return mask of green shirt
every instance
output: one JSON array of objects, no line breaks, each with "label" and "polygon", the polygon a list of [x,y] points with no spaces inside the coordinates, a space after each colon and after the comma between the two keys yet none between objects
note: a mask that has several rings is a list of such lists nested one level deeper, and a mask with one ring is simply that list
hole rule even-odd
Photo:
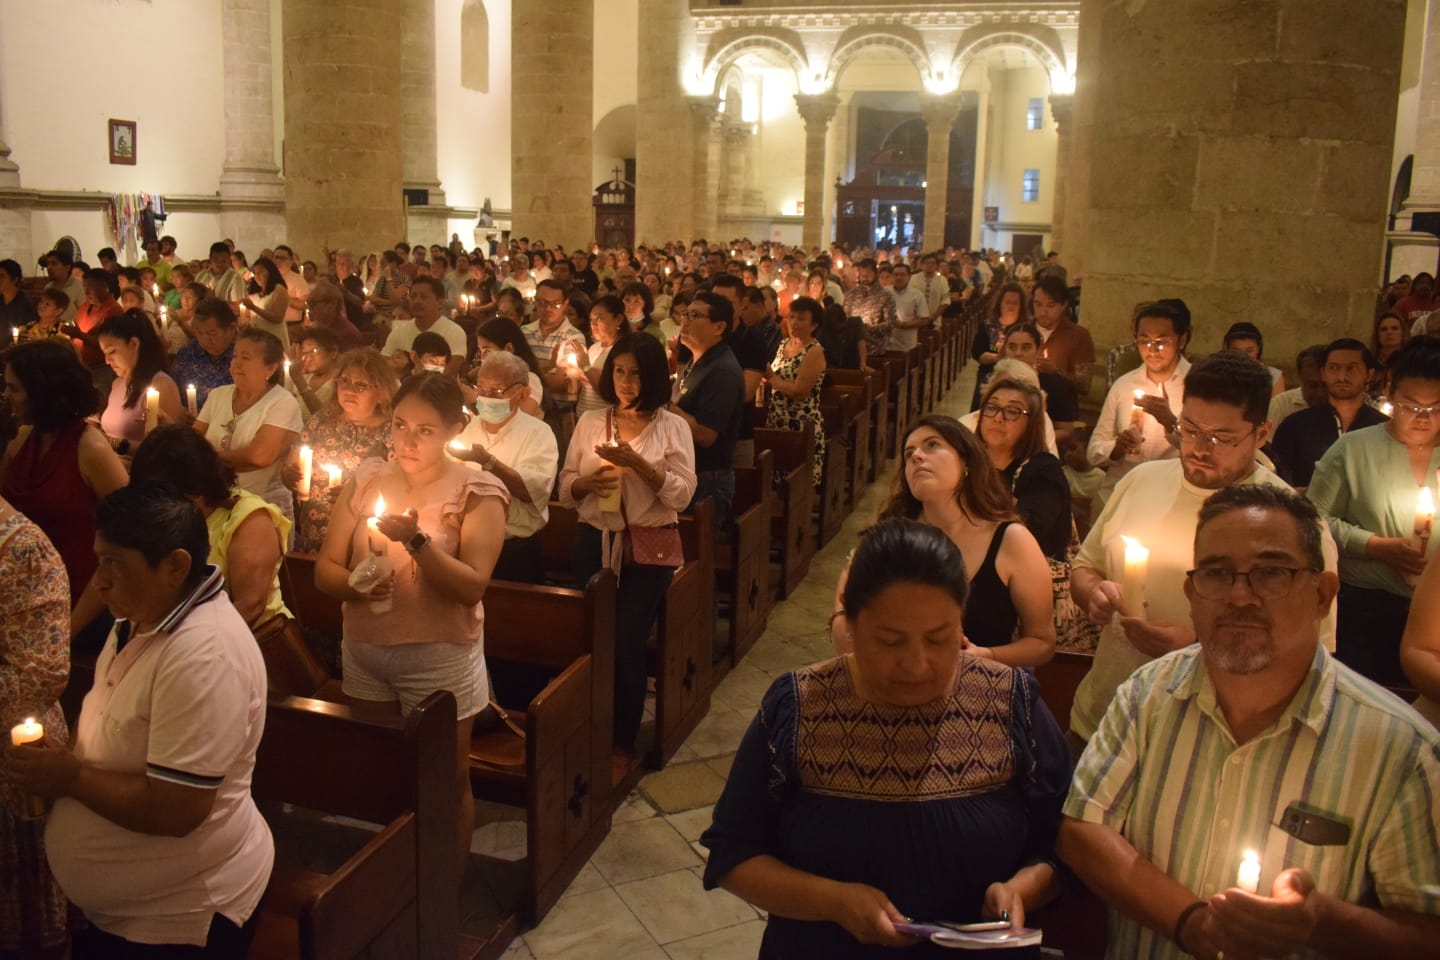
[{"label": "green shirt", "polygon": [[[1349,902],[1440,915],[1440,808],[1434,786],[1440,783],[1440,734],[1402,701],[1338,662],[1317,645],[1311,670],[1273,727],[1243,744],[1235,744],[1197,644],[1140,667],[1120,688],[1078,765],[1064,811],[1068,817],[1114,828],[1146,858],[1202,899],[1235,885],[1242,852],[1251,848],[1261,854],[1260,894],[1268,894],[1278,873],[1293,866],[1309,870],[1319,890]],[[1112,910],[1110,914],[1108,958],[1179,958],[1185,955],[1167,938]],[[1276,827],[1293,802],[1351,826],[1345,845],[1311,846]]]}]

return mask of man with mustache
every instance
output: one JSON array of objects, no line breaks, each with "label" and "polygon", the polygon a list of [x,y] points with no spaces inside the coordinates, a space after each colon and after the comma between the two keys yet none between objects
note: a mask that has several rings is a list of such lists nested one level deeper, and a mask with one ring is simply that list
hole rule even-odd
[{"label": "man with mustache", "polygon": [[1201,958],[1434,956],[1440,929],[1440,815],[1432,788],[1440,779],[1440,733],[1396,697],[1337,661],[1320,644],[1321,626],[1336,596],[1339,580],[1323,559],[1320,515],[1309,502],[1279,487],[1251,484],[1231,486],[1210,498],[1199,511],[1185,591],[1199,644],[1143,666],[1121,686],[1078,765],[1056,845],[1060,855],[1111,908],[1107,957]]},{"label": "man with mustache", "polygon": [[[1256,461],[1269,435],[1267,415],[1273,380],[1264,366],[1246,355],[1226,351],[1193,364],[1185,378],[1183,401],[1177,419],[1179,457],[1138,464],[1121,479],[1073,562],[1071,596],[1103,629],[1091,669],[1076,690],[1068,736],[1076,756],[1094,733],[1118,686],[1145,663],[1196,641],[1183,591],[1198,514],[1206,500],[1216,491],[1234,484],[1268,484],[1289,489],[1282,479]],[[1149,552],[1143,587],[1144,606],[1135,610],[1124,601],[1126,536],[1140,542]],[[1328,570],[1336,568],[1336,551],[1327,531],[1324,536]],[[1321,638],[1333,648],[1333,621],[1327,620]]]},{"label": "man with mustache", "polygon": [[1367,403],[1366,389],[1371,372],[1377,365],[1368,347],[1354,338],[1340,338],[1325,347],[1321,374],[1327,398],[1318,405],[1300,410],[1274,426],[1272,453],[1277,473],[1302,493],[1309,486],[1316,464],[1342,434],[1387,422],[1388,417]]}]

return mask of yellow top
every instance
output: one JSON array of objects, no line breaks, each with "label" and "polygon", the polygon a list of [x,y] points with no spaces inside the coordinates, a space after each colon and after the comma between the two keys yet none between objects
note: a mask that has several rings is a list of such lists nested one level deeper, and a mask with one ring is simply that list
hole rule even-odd
[{"label": "yellow top", "polygon": [[207,518],[210,546],[209,562],[216,565],[225,577],[229,579],[228,558],[229,547],[234,534],[244,520],[257,511],[267,512],[280,538],[280,549],[263,613],[254,623],[260,623],[277,614],[292,616],[284,604],[280,588],[279,571],[293,524],[275,505],[254,494],[235,487],[232,491],[237,498],[232,505],[217,507]]}]

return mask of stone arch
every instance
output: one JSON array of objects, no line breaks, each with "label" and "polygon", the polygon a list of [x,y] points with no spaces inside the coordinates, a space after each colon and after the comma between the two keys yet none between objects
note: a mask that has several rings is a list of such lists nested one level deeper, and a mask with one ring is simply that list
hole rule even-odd
[{"label": "stone arch", "polygon": [[702,79],[705,90],[718,95],[720,75],[746,52],[768,53],[781,59],[794,71],[797,86],[804,91],[809,85],[806,81],[810,74],[809,61],[802,38],[795,31],[781,28],[754,29],[721,31],[711,39],[707,53]]},{"label": "stone arch", "polygon": [[476,92],[489,93],[490,29],[488,14],[483,0],[463,0],[459,35],[460,41],[460,74],[462,87]]},{"label": "stone arch", "polygon": [[972,61],[985,50],[1003,46],[1018,47],[1035,57],[1045,70],[1053,85],[1055,77],[1067,74],[1067,68],[1063,48],[1050,30],[1043,31],[1016,24],[998,25],[970,28],[960,38],[950,64],[950,72],[958,80]]},{"label": "stone arch", "polygon": [[716,95],[720,98],[721,104],[720,111],[725,114],[732,114],[737,120],[741,112],[742,95],[744,74],[738,64],[732,62],[720,73],[715,89]]},{"label": "stone arch", "polygon": [[824,80],[826,87],[832,88],[845,68],[860,54],[868,48],[881,47],[900,51],[915,66],[918,81],[923,85],[930,76],[930,60],[923,39],[917,30],[901,25],[881,27],[866,25],[857,25],[846,30],[839,39],[831,55]]}]

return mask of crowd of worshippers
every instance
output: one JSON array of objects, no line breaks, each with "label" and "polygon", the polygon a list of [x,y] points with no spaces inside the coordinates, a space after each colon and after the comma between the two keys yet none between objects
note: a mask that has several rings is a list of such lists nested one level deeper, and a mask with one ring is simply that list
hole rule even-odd
[{"label": "crowd of worshippers", "polygon": [[[889,499],[846,563],[828,626],[837,657],[777,678],[743,740],[707,833],[706,886],[722,886],[767,912],[764,957],[864,957],[901,945],[935,956],[919,921],[986,922],[1013,932],[1080,882],[1108,903],[1110,957],[1428,956],[1440,936],[1440,565],[1428,565],[1440,454],[1440,342],[1384,301],[1369,345],[1347,337],[1300,353],[1294,390],[1265,362],[1259,325],[1232,325],[1220,352],[1191,361],[1192,315],[1177,298],[1140,304],[1102,372],[1062,266],[977,253],[803,252],[766,243],[569,253],[526,242],[475,250],[404,245],[359,259],[342,250],[304,262],[283,244],[250,260],[221,241],[203,262],[184,262],[164,237],[134,267],[78,265],[67,248],[42,258],[49,281],[32,306],[18,264],[0,260],[4,400],[15,429],[0,464],[0,717],[17,745],[0,757],[1,950],[82,957],[245,956],[275,851],[247,788],[264,719],[266,676],[253,634],[286,610],[278,579],[286,551],[314,555],[316,587],[344,607],[338,663],[346,696],[406,712],[438,689],[456,696],[460,745],[496,718],[484,650],[484,595],[490,580],[543,581],[540,537],[552,501],[576,510],[575,583],[606,567],[617,572],[614,745],[634,748],[645,701],[645,644],[680,555],[677,515],[707,497],[725,536],[738,467],[754,463],[754,405],[772,428],[815,428],[817,484],[826,448],[818,397],[827,369],[864,369],[944,319],[976,310],[974,409],[961,420],[931,412],[906,426]],[[1051,716],[1035,674],[1060,648],[1093,655],[1068,717]],[[73,651],[99,657],[73,734],[58,707]],[[459,852],[467,852],[475,814],[467,781],[461,788]],[[1093,423],[1081,413],[1099,372],[1109,386]]]}]

